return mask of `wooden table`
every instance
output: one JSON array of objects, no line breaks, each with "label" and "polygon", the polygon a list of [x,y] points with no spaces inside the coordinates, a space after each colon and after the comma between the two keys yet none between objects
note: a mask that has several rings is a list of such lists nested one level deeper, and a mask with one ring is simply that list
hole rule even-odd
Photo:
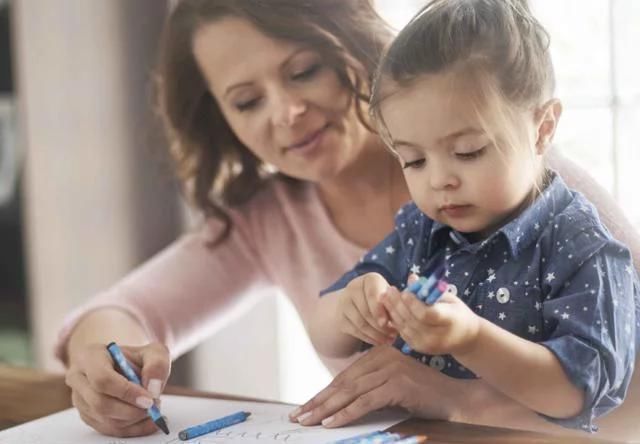
[{"label": "wooden table", "polygon": [[[51,374],[31,369],[9,367],[0,365],[0,429],[20,424],[67,408],[71,406],[69,389],[65,385],[63,376]],[[515,444],[519,443],[534,444],[578,443],[585,444],[601,444],[614,442],[585,436],[573,437],[562,437],[537,433],[432,420],[411,419],[391,428],[390,430],[408,434],[423,434],[428,436],[427,444],[442,443],[468,443]],[[167,387],[166,393],[171,394],[240,400],[256,400],[241,397],[202,392],[182,387]]]}]

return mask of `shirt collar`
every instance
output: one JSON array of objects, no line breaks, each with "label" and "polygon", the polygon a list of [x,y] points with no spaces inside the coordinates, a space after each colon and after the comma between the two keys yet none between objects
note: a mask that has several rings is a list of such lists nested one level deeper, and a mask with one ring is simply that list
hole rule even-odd
[{"label": "shirt collar", "polygon": [[553,171],[549,170],[550,183],[529,207],[508,223],[499,229],[488,238],[482,241],[472,244],[460,233],[437,221],[433,221],[431,232],[431,241],[430,254],[446,246],[448,239],[452,239],[461,249],[467,247],[473,254],[488,244],[494,244],[501,236],[506,242],[511,254],[515,258],[533,242],[537,240],[544,227],[552,221],[554,217],[568,205],[572,198],[571,192],[559,175]]},{"label": "shirt collar", "polygon": [[540,234],[548,224],[552,222],[557,214],[564,210],[573,198],[571,192],[560,176],[553,171],[548,171],[550,182],[546,188],[539,195],[534,202],[515,218],[498,230],[493,236],[502,234],[508,243],[512,257],[517,258],[521,252],[527,248],[539,238]]}]

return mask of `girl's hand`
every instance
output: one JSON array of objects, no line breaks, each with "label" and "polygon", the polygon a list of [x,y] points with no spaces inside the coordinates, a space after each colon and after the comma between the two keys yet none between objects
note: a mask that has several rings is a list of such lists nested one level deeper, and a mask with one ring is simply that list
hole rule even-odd
[{"label": "girl's hand", "polygon": [[385,279],[379,273],[368,273],[351,281],[340,293],[336,314],[338,318],[341,332],[348,334],[372,345],[391,344],[395,339],[397,332],[389,326],[389,317],[381,302],[385,293],[391,288]]},{"label": "girl's hand", "polygon": [[407,291],[400,293],[395,287],[386,292],[382,302],[391,319],[391,324],[412,349],[422,353],[433,354],[453,354],[466,351],[473,347],[480,329],[480,318],[462,301],[456,295],[446,291],[434,305],[426,305],[413,294]]},{"label": "girl's hand", "polygon": [[78,351],[67,371],[65,380],[72,392],[72,403],[78,409],[80,416],[84,422],[102,434],[120,437],[127,437],[149,435],[158,431],[157,427],[148,416],[146,410],[162,391],[170,374],[170,356],[166,346],[156,343],[140,347],[121,346],[121,348],[127,359],[141,376],[141,380],[146,389],[129,381],[114,369],[114,364],[104,344],[93,344]]}]

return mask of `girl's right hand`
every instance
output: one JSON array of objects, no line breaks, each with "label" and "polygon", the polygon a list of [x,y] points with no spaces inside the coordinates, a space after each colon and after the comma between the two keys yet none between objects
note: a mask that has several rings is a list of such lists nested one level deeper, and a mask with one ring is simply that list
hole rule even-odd
[{"label": "girl's right hand", "polygon": [[77,351],[67,371],[65,380],[72,392],[72,403],[78,410],[83,421],[102,434],[119,437],[128,437],[149,435],[157,431],[157,427],[148,416],[146,409],[150,406],[154,399],[158,399],[163,390],[169,375],[171,362],[168,349],[160,343],[154,343],[139,347],[121,346],[124,355],[141,377],[144,388],[129,381],[114,368],[114,364],[105,345],[99,344],[89,345]]},{"label": "girl's right hand", "polygon": [[383,276],[377,273],[368,273],[354,279],[341,291],[337,315],[340,320],[341,331],[372,345],[392,344],[397,336],[396,330],[389,325],[389,316],[382,302],[384,294],[391,288]]}]

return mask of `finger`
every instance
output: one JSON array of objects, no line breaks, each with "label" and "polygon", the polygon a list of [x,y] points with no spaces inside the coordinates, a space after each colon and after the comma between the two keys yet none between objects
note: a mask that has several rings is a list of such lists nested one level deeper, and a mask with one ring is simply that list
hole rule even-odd
[{"label": "finger", "polygon": [[142,387],[128,380],[114,369],[114,364],[108,352],[105,347],[100,347],[103,349],[87,355],[91,358],[85,358],[84,363],[85,373],[90,386],[95,391],[121,400],[133,406],[141,408],[148,408],[152,403],[152,397],[150,393]]},{"label": "finger", "polygon": [[290,417],[296,417],[311,410],[317,406],[322,404],[336,392],[337,388],[356,380],[370,373],[375,372],[398,359],[408,359],[396,349],[387,345],[374,347],[369,351],[337,375],[331,383],[312,398],[297,409],[292,412]]},{"label": "finger", "polygon": [[348,310],[344,314],[345,319],[352,331],[348,333],[372,345],[376,345],[388,342],[388,337],[373,328],[362,317],[359,312]]},{"label": "finger", "polygon": [[[373,289],[366,289],[366,284],[367,280],[365,276],[362,281],[362,287],[361,296],[352,298],[352,302],[361,317],[370,328],[366,330],[374,329],[380,333],[384,334],[383,329],[378,323],[370,307],[370,299],[375,299],[378,297],[374,293],[372,294]],[[372,305],[376,305],[374,300]],[[354,317],[350,318],[354,320]]]},{"label": "finger", "polygon": [[[339,411],[353,403],[357,399],[362,398],[366,401],[369,397],[369,393],[376,388],[384,384],[387,380],[386,373],[379,370],[375,372],[367,374],[353,381],[341,384],[333,384],[334,390],[332,394],[314,408],[298,418],[299,423],[306,426],[316,425],[335,415]],[[360,407],[365,408],[364,404]]]},{"label": "finger", "polygon": [[419,276],[418,275],[414,273],[410,273],[407,279],[407,285],[409,285],[419,280]]},{"label": "finger", "polygon": [[100,433],[110,436],[124,438],[150,435],[157,432],[158,429],[154,422],[148,417],[140,422],[124,427],[119,427],[116,425],[102,422],[88,414],[80,412],[81,419],[88,425]]},{"label": "finger", "polygon": [[323,427],[334,428],[343,426],[357,420],[363,416],[371,412],[388,406],[394,394],[390,392],[390,387],[386,384],[382,384],[357,397],[354,401],[337,411],[332,415],[325,418],[322,422]]},{"label": "finger", "polygon": [[92,389],[85,375],[78,373],[74,373],[67,378],[68,385],[74,388],[72,393],[78,404],[76,407],[89,413],[95,418],[102,420],[115,420],[122,421],[127,425],[140,421],[146,417],[146,410],[142,408],[132,406],[118,399],[99,393]]},{"label": "finger", "polygon": [[362,282],[362,292],[368,305],[370,316],[371,317],[367,319],[372,326],[381,332],[388,335],[389,333],[387,326],[388,320],[389,320],[386,311],[381,303],[381,299],[390,286],[387,282],[380,274],[371,273],[364,276]]},{"label": "finger", "polygon": [[401,297],[401,293],[397,292],[392,293],[385,299],[384,304],[390,315],[393,324],[399,331],[407,322],[408,314]]},{"label": "finger", "polygon": [[164,344],[158,343],[153,343],[146,346],[140,347],[126,347],[130,350],[136,361],[141,362],[142,367],[141,374],[141,379],[143,384],[154,398],[158,398],[163,391],[170,374],[171,368],[171,361],[169,349]]}]

